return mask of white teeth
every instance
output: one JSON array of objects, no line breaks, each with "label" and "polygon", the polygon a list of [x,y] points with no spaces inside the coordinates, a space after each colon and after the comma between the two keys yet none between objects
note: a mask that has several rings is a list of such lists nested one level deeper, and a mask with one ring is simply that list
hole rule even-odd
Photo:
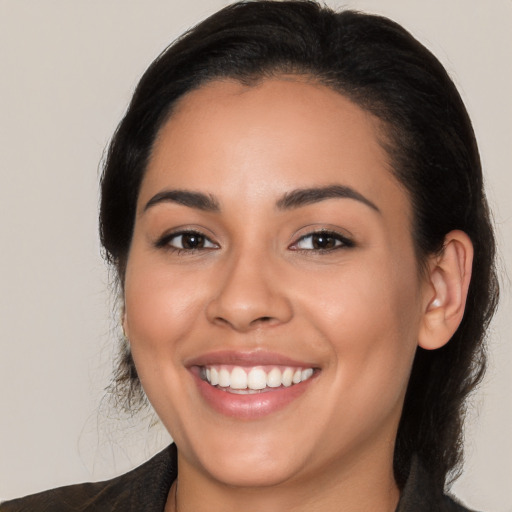
[{"label": "white teeth", "polygon": [[252,368],[248,375],[248,387],[253,390],[258,390],[266,388],[266,381],[267,377],[265,371],[260,368]]},{"label": "white teeth", "polygon": [[230,387],[231,380],[230,377],[230,373],[227,369],[223,368],[219,371],[219,386],[224,387]]},{"label": "white teeth", "polygon": [[282,378],[281,381],[283,386],[288,387],[292,385],[293,375],[293,370],[290,368],[286,368],[282,374]]},{"label": "white teeth", "polygon": [[302,370],[301,375],[301,381],[303,381],[309,379],[313,374],[313,369],[310,368]]},{"label": "white teeth", "polygon": [[248,382],[248,375],[243,369],[239,367],[235,367],[232,371],[230,377],[230,387],[233,389],[246,389]]},{"label": "white teeth", "polygon": [[206,376],[209,381],[211,385],[217,385],[219,382],[219,378],[218,371],[214,368],[213,367],[209,369],[206,370],[210,370],[210,377],[208,377],[208,371]]},{"label": "white teeth", "polygon": [[257,391],[269,388],[289,387],[309,379],[315,371],[311,368],[301,369],[296,369],[288,367],[282,371],[277,366],[266,372],[263,367],[252,367],[249,372],[247,368],[236,366],[230,371],[224,366],[215,366],[204,367],[201,371],[202,377],[213,386],[217,386],[230,389],[242,393],[248,393],[251,391]]},{"label": "white teeth", "polygon": [[282,377],[281,372],[278,368],[274,368],[268,373],[267,378],[267,386],[273,388],[275,388],[281,386],[282,381],[281,383]]}]

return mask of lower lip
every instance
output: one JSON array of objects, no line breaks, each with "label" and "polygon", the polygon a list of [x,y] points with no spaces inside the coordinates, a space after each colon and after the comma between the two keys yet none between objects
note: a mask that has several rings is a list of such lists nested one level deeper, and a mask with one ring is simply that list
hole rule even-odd
[{"label": "lower lip", "polygon": [[268,391],[252,394],[237,394],[228,392],[213,386],[199,377],[195,372],[191,372],[202,396],[211,407],[218,412],[224,415],[237,418],[250,420],[259,418],[280,410],[284,408],[302,395],[310,384],[315,378],[316,374],[307,380],[300,383],[287,387],[274,388]]}]

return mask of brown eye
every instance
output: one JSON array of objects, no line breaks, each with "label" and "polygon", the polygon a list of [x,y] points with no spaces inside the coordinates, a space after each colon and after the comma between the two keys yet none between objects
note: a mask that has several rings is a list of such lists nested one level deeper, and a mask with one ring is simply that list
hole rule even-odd
[{"label": "brown eye", "polygon": [[325,231],[320,231],[311,233],[300,238],[290,249],[323,252],[344,248],[349,248],[354,246],[353,242],[340,234],[335,232]]},{"label": "brown eye", "polygon": [[173,234],[164,238],[164,239],[157,243],[157,246],[162,247],[171,247],[169,248],[185,251],[193,251],[197,250],[218,248],[218,246],[201,233],[192,231],[187,231]]},{"label": "brown eye", "polygon": [[331,249],[335,247],[337,240],[333,237],[328,234],[320,233],[312,235],[312,245],[314,249]]},{"label": "brown eye", "polygon": [[205,241],[205,237],[201,235],[194,233],[189,233],[181,235],[181,244],[184,249],[196,249],[204,247]]}]

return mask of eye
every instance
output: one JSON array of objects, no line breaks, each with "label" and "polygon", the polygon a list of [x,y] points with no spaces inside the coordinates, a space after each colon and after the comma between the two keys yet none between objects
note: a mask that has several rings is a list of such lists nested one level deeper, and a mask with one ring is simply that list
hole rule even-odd
[{"label": "eye", "polygon": [[215,249],[220,247],[200,232],[192,231],[183,231],[181,232],[175,233],[165,236],[157,242],[157,247],[164,247],[174,249],[180,251],[193,251],[205,249]]},{"label": "eye", "polygon": [[289,248],[294,250],[313,251],[330,251],[346,247],[353,247],[354,243],[344,236],[338,233],[330,231],[318,231],[303,236]]}]

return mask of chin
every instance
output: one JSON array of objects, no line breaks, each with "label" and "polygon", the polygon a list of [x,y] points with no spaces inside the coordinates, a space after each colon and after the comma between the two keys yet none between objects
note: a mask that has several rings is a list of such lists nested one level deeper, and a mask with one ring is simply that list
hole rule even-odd
[{"label": "chin", "polygon": [[207,463],[206,471],[215,479],[225,485],[242,488],[253,488],[270,487],[282,484],[290,479],[297,473],[297,469],[291,461],[283,457],[262,457],[255,456],[252,460],[244,456],[225,454],[218,458],[214,464]]},{"label": "chin", "polygon": [[[208,433],[202,432],[201,438],[195,438],[200,442],[195,442],[189,436],[188,441],[181,451],[182,456],[190,460],[190,454],[195,462],[208,477],[229,486],[244,488],[248,487],[252,488],[267,487],[281,484],[300,474],[306,463],[310,451],[302,440],[294,439],[288,433],[284,437],[280,427],[273,426],[274,431],[271,435],[265,434],[263,428],[255,429],[260,431],[255,433],[254,425],[250,425],[249,431],[241,427],[226,428],[216,433],[211,429]],[[178,439],[177,443],[180,453],[180,444]]]}]

